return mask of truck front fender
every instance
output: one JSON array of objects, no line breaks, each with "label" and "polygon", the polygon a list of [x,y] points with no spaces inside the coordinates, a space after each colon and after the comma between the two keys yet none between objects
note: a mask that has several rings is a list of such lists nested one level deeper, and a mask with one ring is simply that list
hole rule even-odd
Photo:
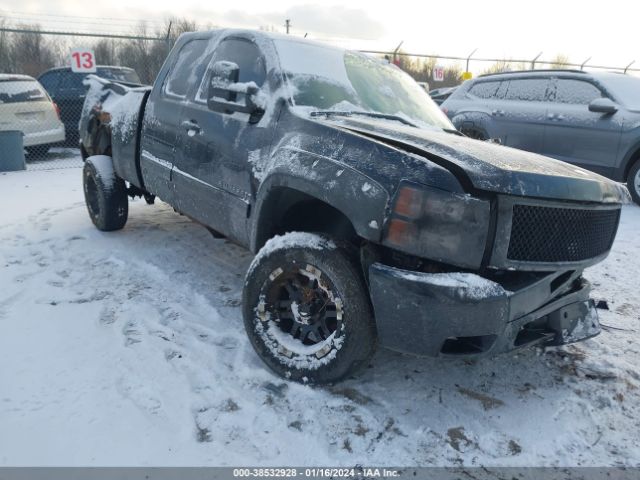
[{"label": "truck front fender", "polygon": [[272,230],[271,219],[274,215],[274,210],[283,191],[299,192],[307,197],[312,197],[338,210],[349,220],[358,236],[377,243],[381,240],[382,228],[388,209],[390,194],[382,185],[361,172],[339,160],[308,151],[291,145],[279,147],[268,160],[268,168],[261,172],[263,179],[258,188],[255,207],[251,216],[251,238],[250,245],[253,252],[257,251],[268,239]]}]

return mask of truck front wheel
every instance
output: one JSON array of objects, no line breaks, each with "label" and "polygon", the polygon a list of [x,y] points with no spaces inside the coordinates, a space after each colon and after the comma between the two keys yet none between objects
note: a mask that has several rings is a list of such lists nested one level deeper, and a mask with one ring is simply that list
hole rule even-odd
[{"label": "truck front wheel", "polygon": [[103,155],[87,157],[83,171],[83,187],[85,199],[89,215],[94,225],[101,231],[110,231],[122,229],[127,221],[128,213],[128,201],[126,183],[116,175],[111,157]]},{"label": "truck front wheel", "polygon": [[243,312],[246,331],[255,350],[263,361],[278,375],[292,380],[319,384],[336,382],[365,366],[375,351],[376,333],[369,296],[359,267],[348,248],[324,236],[309,233],[293,232],[269,240],[254,259],[247,273],[243,295]]}]

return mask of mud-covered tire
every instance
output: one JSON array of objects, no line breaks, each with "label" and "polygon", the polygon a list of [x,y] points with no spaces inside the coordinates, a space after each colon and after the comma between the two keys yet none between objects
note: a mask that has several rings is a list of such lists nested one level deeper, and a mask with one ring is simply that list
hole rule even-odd
[{"label": "mud-covered tire", "polygon": [[128,216],[128,201],[126,183],[116,175],[111,157],[102,155],[89,156],[85,163],[83,171],[83,189],[88,212],[93,223],[100,231],[112,231],[122,229],[126,223]]},{"label": "mud-covered tire", "polygon": [[627,187],[630,193],[633,200],[636,204],[640,205],[640,160],[639,158],[631,168],[628,175],[627,180]]},{"label": "mud-covered tire", "polygon": [[[282,377],[300,382],[319,384],[334,383],[354,373],[366,365],[374,353],[376,345],[376,329],[367,289],[355,256],[348,247],[321,235],[299,232],[293,232],[269,240],[254,259],[247,273],[243,293],[243,312],[245,328],[254,349],[267,366]],[[322,318],[318,332],[308,333],[305,342],[318,341],[312,345],[304,345],[301,339],[306,328],[308,332],[314,328],[314,318]],[[304,287],[279,287],[289,281],[294,282],[299,275]],[[291,303],[291,307],[283,307],[279,310],[273,305]],[[312,316],[313,305],[321,305],[316,314]],[[299,294],[299,306],[291,298]],[[304,324],[296,323],[296,318],[302,318]],[[315,292],[310,297],[304,288]],[[331,330],[332,321],[334,326],[333,332],[326,336]],[[276,302],[273,298],[284,299]]]}]

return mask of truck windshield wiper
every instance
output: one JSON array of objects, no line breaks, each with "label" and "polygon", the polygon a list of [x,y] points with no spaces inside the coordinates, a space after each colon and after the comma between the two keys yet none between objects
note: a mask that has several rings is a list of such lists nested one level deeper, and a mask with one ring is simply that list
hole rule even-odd
[{"label": "truck windshield wiper", "polygon": [[418,128],[417,125],[407,120],[402,117],[396,115],[377,113],[373,112],[353,111],[318,110],[320,111],[314,111],[309,114],[313,117],[324,116],[344,116],[348,117],[354,115],[358,115],[381,119],[392,120],[400,122],[406,125]]}]

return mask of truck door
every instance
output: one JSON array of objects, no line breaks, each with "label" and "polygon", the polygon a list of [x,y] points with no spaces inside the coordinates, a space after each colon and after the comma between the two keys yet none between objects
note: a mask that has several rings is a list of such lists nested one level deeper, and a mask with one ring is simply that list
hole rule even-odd
[{"label": "truck door", "polygon": [[193,64],[204,52],[208,44],[208,39],[196,39],[185,42],[175,55],[173,63],[165,77],[158,86],[154,88],[148,100],[144,116],[141,142],[140,163],[146,189],[157,195],[166,202],[174,205],[174,191],[171,181],[171,171],[174,165],[176,153],[181,148],[180,121],[180,114],[183,108],[189,87],[189,79]]},{"label": "truck door", "polygon": [[[210,70],[203,64],[197,76],[203,80],[195,84],[181,112],[180,132],[182,145],[181,154],[177,156],[173,176],[179,209],[210,227],[242,243],[246,243],[246,224],[252,197],[252,170],[248,160],[251,152],[255,155],[267,154],[274,129],[268,112],[258,117],[244,113],[221,113],[210,110],[207,105],[208,77]],[[209,65],[222,61],[233,62],[239,66],[239,83],[253,82],[259,87],[263,87],[267,77],[266,60],[259,48],[251,39],[233,35],[220,41],[212,54]],[[238,92],[236,101],[244,104],[244,94]]]},{"label": "truck door", "polygon": [[616,164],[618,150],[623,122],[622,113],[606,114],[589,111],[589,105],[594,99],[608,96],[596,85],[586,80],[575,78],[556,78],[556,85],[548,113],[543,154],[572,163],[605,175],[611,175]]}]

